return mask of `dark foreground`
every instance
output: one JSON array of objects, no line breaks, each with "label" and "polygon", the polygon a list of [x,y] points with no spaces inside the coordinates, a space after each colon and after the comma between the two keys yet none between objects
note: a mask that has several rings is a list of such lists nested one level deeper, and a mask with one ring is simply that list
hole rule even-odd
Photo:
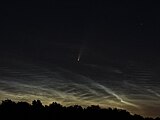
[{"label": "dark foreground", "polygon": [[160,120],[160,118],[154,118],[156,119],[150,118],[145,118],[139,115],[132,115],[128,112],[126,110],[116,109],[107,108],[109,109],[103,109],[98,106],[90,106],[86,108],[82,108],[82,107],[77,105],[66,107],[62,106],[62,105],[55,102],[54,102],[48,106],[43,106],[41,102],[42,101],[36,100],[38,101],[34,100],[32,103],[32,105],[26,102],[20,102],[16,103],[10,100],[5,100],[4,102],[3,100],[0,106],[0,119],[6,120],[38,120],[42,119],[47,120],[54,120],[61,119],[66,120],[70,119],[79,120],[86,119],[93,120],[91,119],[104,120]]}]

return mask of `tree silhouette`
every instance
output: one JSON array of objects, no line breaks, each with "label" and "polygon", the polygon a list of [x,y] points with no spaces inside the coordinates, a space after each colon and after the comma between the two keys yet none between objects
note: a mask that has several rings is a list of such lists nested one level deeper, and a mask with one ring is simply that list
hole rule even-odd
[{"label": "tree silhouette", "polygon": [[30,120],[35,119],[37,120],[42,119],[46,120],[63,119],[104,119],[114,120],[116,119],[123,120],[160,120],[158,117],[154,119],[152,118],[145,118],[139,115],[135,114],[136,115],[131,115],[128,111],[115,108],[114,109],[110,108],[106,109],[105,108],[101,108],[97,105],[93,105],[89,106],[86,108],[82,108],[81,106],[77,105],[66,107],[61,105],[61,104],[54,102],[48,106],[47,105],[43,106],[40,100],[35,100],[30,104],[26,102],[20,102],[16,103],[10,100],[4,100],[0,105],[0,115],[1,119],[8,120],[14,119],[19,120]]}]

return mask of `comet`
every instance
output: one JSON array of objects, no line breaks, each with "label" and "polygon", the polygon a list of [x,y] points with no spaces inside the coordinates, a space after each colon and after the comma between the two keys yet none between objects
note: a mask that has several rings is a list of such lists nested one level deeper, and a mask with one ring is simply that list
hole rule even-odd
[{"label": "comet", "polygon": [[78,55],[77,61],[80,62],[81,56],[84,50],[84,48],[81,48]]},{"label": "comet", "polygon": [[78,56],[77,61],[80,62],[81,57],[83,53],[86,48],[86,42],[83,42],[83,43],[80,49],[79,48],[79,52]]},{"label": "comet", "polygon": [[80,55],[79,53],[77,61],[79,62],[81,57],[81,53]]}]

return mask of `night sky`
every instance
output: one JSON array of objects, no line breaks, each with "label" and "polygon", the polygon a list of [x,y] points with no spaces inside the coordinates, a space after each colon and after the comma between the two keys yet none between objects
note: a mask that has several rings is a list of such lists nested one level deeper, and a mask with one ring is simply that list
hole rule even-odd
[{"label": "night sky", "polygon": [[16,101],[25,101],[30,102],[36,99],[41,100],[43,104],[49,104],[55,101],[67,106],[77,104],[85,107],[92,104],[104,107],[109,107],[125,109],[134,114],[138,114],[142,115],[155,117],[160,115],[160,53],[160,4],[149,0],[145,0],[133,1],[129,0],[119,2],[111,0],[102,1],[86,0],[77,1],[73,0],[37,1],[23,1],[6,1],[0,4],[0,100],[10,99]]}]

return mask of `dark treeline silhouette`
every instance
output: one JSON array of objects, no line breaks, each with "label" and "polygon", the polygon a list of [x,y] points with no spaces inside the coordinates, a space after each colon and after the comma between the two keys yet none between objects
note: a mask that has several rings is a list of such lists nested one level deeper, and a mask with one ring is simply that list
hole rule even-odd
[{"label": "dark treeline silhouette", "polygon": [[73,120],[80,119],[80,120],[84,119],[111,120],[160,120],[158,117],[154,119],[152,118],[145,118],[139,115],[132,115],[128,112],[126,110],[118,109],[114,108],[114,109],[109,108],[107,109],[99,108],[101,107],[93,105],[86,107],[88,108],[82,108],[81,106],[77,105],[67,107],[63,106],[62,105],[55,102],[54,102],[48,106],[47,105],[43,106],[40,100],[35,100],[30,104],[26,102],[20,102],[16,103],[10,100],[4,100],[0,105],[0,119],[6,120],[7,119],[14,120],[12,119],[19,120],[31,120],[35,119],[37,120],[41,119],[48,120],[67,119],[75,119]]}]

